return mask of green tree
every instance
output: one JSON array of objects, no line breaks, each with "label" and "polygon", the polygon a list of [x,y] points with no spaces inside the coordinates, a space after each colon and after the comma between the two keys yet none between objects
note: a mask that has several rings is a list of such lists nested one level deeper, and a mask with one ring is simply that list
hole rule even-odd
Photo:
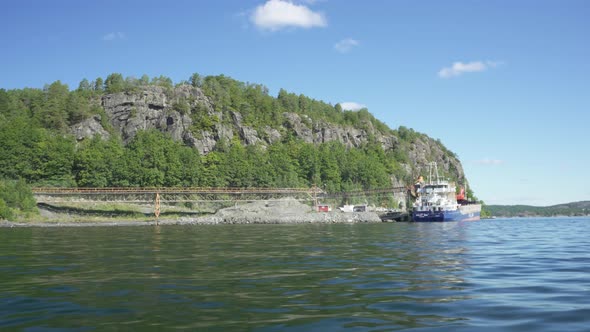
[{"label": "green tree", "polygon": [[122,150],[113,144],[113,140],[109,141],[103,141],[101,137],[96,136],[91,139],[83,141],[76,153],[74,160],[73,171],[77,185],[81,187],[103,187],[114,186],[115,182],[115,176],[114,172],[119,171],[123,171],[125,167],[121,168],[122,165],[115,165],[115,160],[122,159],[124,154]]},{"label": "green tree", "polygon": [[105,92],[110,94],[114,93],[118,93],[124,91],[125,87],[125,81],[121,73],[113,73],[108,76],[107,77],[105,81]]},{"label": "green tree", "polygon": [[90,117],[91,114],[90,111],[89,99],[78,92],[72,92],[67,99],[66,105],[68,124],[71,125],[78,123]]},{"label": "green tree", "polygon": [[145,74],[139,79],[139,83],[141,86],[145,86],[149,85],[150,80],[148,75],[146,74]]},{"label": "green tree", "polygon": [[154,85],[160,86],[165,88],[172,89],[173,87],[173,83],[171,79],[165,76],[160,75],[162,76],[152,78],[152,80],[151,84]]},{"label": "green tree", "polygon": [[331,192],[337,192],[341,191],[341,176],[340,169],[336,157],[332,152],[330,148],[333,144],[322,144],[319,150],[319,154],[321,174],[321,180],[323,184],[325,184],[327,190]]},{"label": "green tree", "polygon": [[289,93],[283,89],[280,89],[277,99],[283,109],[284,110],[288,112],[298,112],[299,110],[299,97],[293,93]]},{"label": "green tree", "polygon": [[252,175],[252,165],[250,164],[246,154],[246,150],[238,139],[234,139],[231,144],[227,153],[224,164],[223,173],[225,174],[226,182],[230,187],[250,187],[256,185]]},{"label": "green tree", "polygon": [[46,100],[42,108],[36,112],[36,119],[44,126],[49,129],[52,129],[63,132],[67,129],[67,119],[68,119],[66,106],[69,93],[68,86],[63,84],[59,81],[57,81],[45,88]]},{"label": "green tree", "polygon": [[92,89],[92,87],[89,81],[85,78],[79,83],[78,91],[84,91],[82,92],[91,91]]},{"label": "green tree", "polygon": [[268,148],[269,158],[271,164],[273,168],[273,172],[275,175],[275,181],[274,185],[278,187],[299,187],[300,185],[297,169],[297,161],[291,159],[289,151],[286,145],[282,144],[274,144]]},{"label": "green tree", "polygon": [[147,187],[156,186],[178,186],[182,184],[183,167],[181,162],[181,158],[178,152],[182,147],[178,142],[174,142],[171,138],[156,130],[149,130],[147,131],[139,131],[128,145],[126,151],[126,157],[127,165],[130,165],[127,175],[131,186],[138,186]]},{"label": "green tree", "polygon": [[11,107],[10,108],[11,100],[10,102],[11,97],[6,91],[5,89],[0,89],[0,114],[5,114],[6,116],[9,112]]},{"label": "green tree", "polygon": [[0,199],[0,220],[13,220],[14,216],[12,209],[10,209],[5,201],[1,198]]},{"label": "green tree", "polygon": [[136,78],[131,76],[129,76],[125,78],[123,86],[123,91],[133,93],[139,93],[141,84],[139,79]]},{"label": "green tree", "polygon": [[28,178],[31,182],[41,185],[60,186],[70,187],[75,185],[72,170],[74,155],[74,148],[75,144],[72,137],[58,134],[44,130],[40,130],[38,140],[32,148],[31,172]]},{"label": "green tree", "polygon": [[218,151],[214,151],[209,153],[203,157],[203,165],[202,174],[200,177],[200,186],[209,187],[223,187],[227,186],[223,172],[224,161],[225,157],[224,153]]},{"label": "green tree", "polygon": [[189,83],[194,87],[201,87],[203,83],[202,81],[202,77],[197,73],[193,73],[189,79]]},{"label": "green tree", "polygon": [[30,188],[22,178],[18,180],[0,180],[0,219],[5,219],[12,220],[22,213],[36,213],[37,211],[35,199]]},{"label": "green tree", "polygon": [[102,78],[100,77],[99,77],[95,80],[94,87],[94,91],[101,93],[104,91],[104,83]]},{"label": "green tree", "polygon": [[33,151],[32,147],[35,146],[40,139],[39,135],[40,129],[36,128],[30,118],[25,115],[20,115],[11,118],[10,121],[0,121],[0,150],[0,178],[5,178],[14,179],[22,177],[27,178],[32,172],[32,166],[31,162]]},{"label": "green tree", "polygon": [[305,184],[309,186],[315,184],[319,186],[322,185],[321,181],[320,162],[319,153],[317,148],[313,144],[307,143],[303,143],[300,147],[297,154],[298,166],[299,164],[298,171],[299,175],[305,182]]},{"label": "green tree", "polygon": [[246,154],[249,164],[252,165],[251,173],[252,179],[252,186],[257,187],[274,187],[276,176],[275,170],[271,162],[269,153],[260,145],[250,145],[246,147]]},{"label": "green tree", "polygon": [[178,155],[180,163],[180,177],[181,183],[178,185],[185,186],[199,186],[202,169],[203,168],[201,158],[198,152],[194,149],[187,146],[183,146],[178,149]]}]

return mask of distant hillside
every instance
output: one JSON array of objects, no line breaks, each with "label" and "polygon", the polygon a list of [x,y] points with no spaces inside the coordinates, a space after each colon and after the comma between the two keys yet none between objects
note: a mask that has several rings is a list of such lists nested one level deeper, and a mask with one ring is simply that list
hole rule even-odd
[{"label": "distant hillside", "polygon": [[429,162],[436,161],[443,176],[462,183],[466,182],[461,163],[441,142],[402,126],[392,130],[365,109],[350,111],[329,103],[281,90],[273,97],[264,85],[241,82],[223,75],[202,77],[196,73],[188,80],[175,84],[167,77],[127,77],[114,73],[104,79],[82,80],[75,91],[58,80],[40,89],[30,88],[0,91],[0,179],[23,179],[29,184],[40,186],[61,186],[98,187],[121,186],[306,187],[316,184],[331,192],[374,189],[409,184],[421,173]]},{"label": "distant hillside", "polygon": [[581,202],[576,202],[556,205],[543,207],[523,205],[487,205],[486,208],[490,211],[492,216],[499,217],[532,217],[541,216],[545,217],[558,216],[581,216],[590,215],[590,201],[579,201]]}]

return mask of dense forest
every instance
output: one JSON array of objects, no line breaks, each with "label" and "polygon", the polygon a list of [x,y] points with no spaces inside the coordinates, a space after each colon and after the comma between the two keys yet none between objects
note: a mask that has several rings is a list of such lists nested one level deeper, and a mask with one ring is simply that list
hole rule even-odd
[{"label": "dense forest", "polygon": [[[270,96],[267,88],[259,84],[243,83],[222,75],[203,77],[195,73],[187,80],[174,85],[170,79],[162,76],[150,79],[145,75],[138,79],[114,73],[104,79],[82,80],[77,88],[72,90],[60,81],[53,82],[42,89],[29,88],[10,90],[0,89],[0,173],[2,192],[21,186],[108,187],[151,186],[250,187],[308,187],[316,184],[331,192],[388,187],[392,185],[392,178],[408,183],[413,175],[401,165],[410,163],[407,151],[412,142],[424,135],[404,127],[393,130],[375,118],[365,109],[358,111],[343,110],[339,104],[333,105],[304,96],[280,90],[277,97]],[[215,110],[221,114],[238,111],[244,123],[254,128],[273,127],[283,133],[280,141],[265,145],[247,145],[237,138],[218,141],[214,150],[203,154],[162,132],[154,129],[139,131],[129,142],[124,142],[108,120],[101,103],[103,96],[120,92],[137,93],[147,86],[160,86],[171,93],[174,87],[181,85],[197,86],[209,99]],[[283,112],[292,112],[305,115],[305,119],[318,120],[360,128],[370,126],[376,130],[397,137],[401,148],[385,151],[379,142],[371,138],[359,148],[351,149],[336,141],[317,144],[302,141],[283,127]],[[192,120],[191,130],[197,134],[214,126],[220,119],[192,105],[189,100],[176,100],[173,109],[182,114],[188,114]],[[71,126],[97,115],[102,125],[110,134],[108,138],[98,136],[78,141],[70,131]],[[29,196],[19,199],[0,195],[0,218],[9,218],[14,211],[32,211]],[[437,145],[451,158],[457,158],[438,141]]]}]

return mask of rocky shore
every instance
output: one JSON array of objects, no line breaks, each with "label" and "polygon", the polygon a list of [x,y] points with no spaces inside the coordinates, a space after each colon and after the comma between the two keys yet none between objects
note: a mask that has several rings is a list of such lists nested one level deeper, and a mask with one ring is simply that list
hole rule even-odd
[{"label": "rocky shore", "polygon": [[[192,225],[225,224],[292,224],[315,223],[376,223],[382,221],[375,212],[350,212],[344,213],[339,211],[327,212],[314,212],[310,206],[293,199],[277,200],[261,201],[237,205],[233,207],[222,209],[213,214],[195,217],[182,217],[174,219],[160,219],[157,224],[164,225]],[[57,219],[53,221],[39,222],[12,222],[4,221],[0,222],[0,227],[61,227],[70,226],[74,227],[87,226],[129,226],[156,225],[155,220],[149,221],[121,221],[109,219],[102,221],[61,221]]]}]

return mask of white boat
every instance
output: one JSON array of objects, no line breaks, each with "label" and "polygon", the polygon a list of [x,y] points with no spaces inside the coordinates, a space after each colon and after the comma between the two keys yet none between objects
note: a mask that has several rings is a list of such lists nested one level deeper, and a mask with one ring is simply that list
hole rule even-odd
[{"label": "white boat", "polygon": [[415,186],[417,197],[413,205],[412,217],[413,221],[421,222],[464,221],[475,221],[480,219],[481,205],[476,202],[470,201],[466,198],[463,191],[457,196],[455,183],[440,179],[436,162],[429,163],[429,183],[419,181]]}]

